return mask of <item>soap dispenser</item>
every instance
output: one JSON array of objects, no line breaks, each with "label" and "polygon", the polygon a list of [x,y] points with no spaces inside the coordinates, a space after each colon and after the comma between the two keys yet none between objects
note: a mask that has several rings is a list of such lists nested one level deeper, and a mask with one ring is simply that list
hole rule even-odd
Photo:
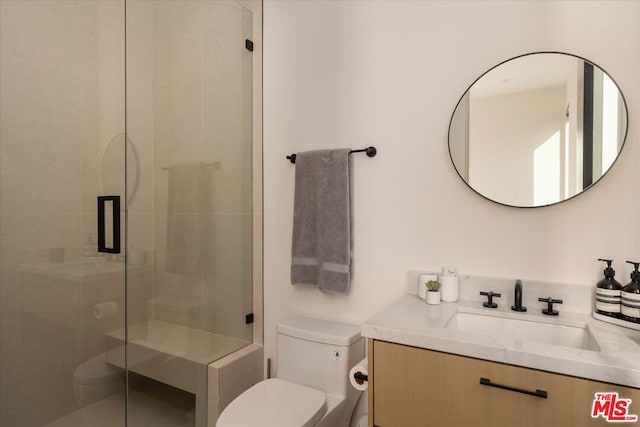
[{"label": "soap dispenser", "polygon": [[621,318],[621,295],[622,285],[614,279],[615,271],[611,266],[613,260],[603,259],[599,259],[597,260],[607,262],[607,267],[604,271],[604,278],[596,284],[596,296],[595,307],[597,313],[608,316],[617,318]]},{"label": "soap dispenser", "polygon": [[622,289],[621,298],[621,311],[623,319],[635,323],[640,323],[640,276],[639,267],[640,263],[629,261],[626,262],[634,265],[634,271],[630,274],[631,282]]}]

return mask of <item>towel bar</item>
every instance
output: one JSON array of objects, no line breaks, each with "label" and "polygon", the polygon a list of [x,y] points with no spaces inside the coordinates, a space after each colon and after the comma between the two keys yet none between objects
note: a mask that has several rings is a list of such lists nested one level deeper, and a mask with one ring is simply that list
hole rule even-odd
[{"label": "towel bar", "polygon": [[[372,157],[376,156],[377,152],[376,148],[372,146],[362,149],[354,150],[350,150],[349,154],[354,153],[364,152],[366,153],[368,157]],[[296,156],[295,152],[294,154],[288,155],[287,154],[286,159],[290,160],[290,162],[295,164]]]}]

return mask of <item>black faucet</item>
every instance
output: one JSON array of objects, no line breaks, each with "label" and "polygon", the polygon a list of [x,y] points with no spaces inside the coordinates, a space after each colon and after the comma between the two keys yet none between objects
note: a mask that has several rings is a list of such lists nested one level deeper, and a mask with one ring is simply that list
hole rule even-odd
[{"label": "black faucet", "polygon": [[514,311],[521,312],[526,312],[527,308],[522,305],[522,283],[520,279],[516,280],[514,292],[515,293],[514,300],[515,304],[510,308]]}]

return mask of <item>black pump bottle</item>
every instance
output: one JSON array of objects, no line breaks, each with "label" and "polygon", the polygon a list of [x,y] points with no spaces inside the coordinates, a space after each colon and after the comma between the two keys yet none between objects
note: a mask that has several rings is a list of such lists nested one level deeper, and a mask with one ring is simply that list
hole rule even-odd
[{"label": "black pump bottle", "polygon": [[630,274],[631,280],[622,290],[621,299],[621,311],[623,319],[635,323],[640,323],[640,276],[639,267],[640,263],[629,261],[626,262],[634,265],[634,271]]},{"label": "black pump bottle", "polygon": [[596,296],[595,307],[597,313],[617,318],[621,318],[621,295],[622,285],[614,279],[615,271],[611,266],[612,264],[612,260],[604,259],[599,259],[597,260],[607,262],[607,267],[604,271],[604,278],[596,284]]}]

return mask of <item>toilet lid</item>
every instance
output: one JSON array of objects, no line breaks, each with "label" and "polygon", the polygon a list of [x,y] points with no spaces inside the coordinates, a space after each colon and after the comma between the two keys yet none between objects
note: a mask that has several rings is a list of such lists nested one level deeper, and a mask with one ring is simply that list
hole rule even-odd
[{"label": "toilet lid", "polygon": [[317,423],[326,412],[326,396],[323,392],[307,387],[282,380],[277,378],[273,378],[260,382],[244,392],[233,401],[224,409],[217,422],[216,427],[310,427]]}]

